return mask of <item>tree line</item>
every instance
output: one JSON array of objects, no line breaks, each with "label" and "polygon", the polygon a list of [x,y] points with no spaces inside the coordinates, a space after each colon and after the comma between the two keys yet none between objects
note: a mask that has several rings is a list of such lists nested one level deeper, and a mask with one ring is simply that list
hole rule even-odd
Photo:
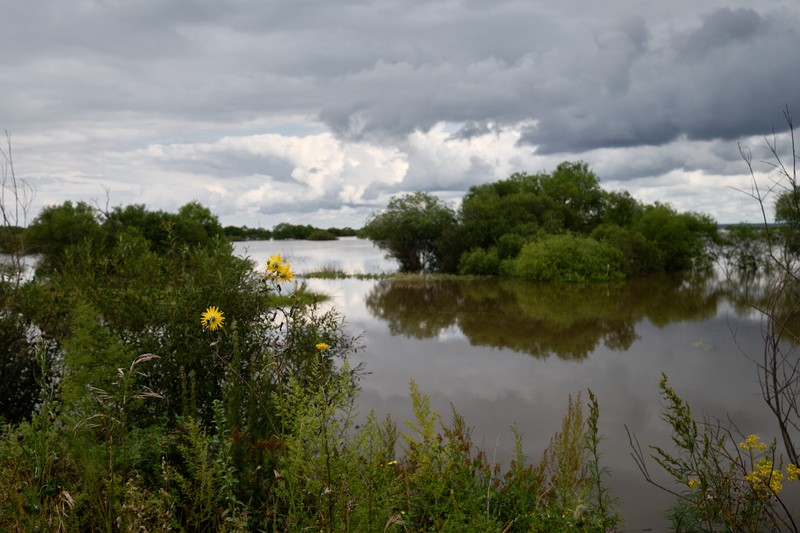
[{"label": "tree line", "polygon": [[115,238],[121,231],[141,235],[155,251],[163,251],[171,241],[193,246],[206,243],[215,238],[222,238],[229,241],[298,239],[303,240],[334,240],[344,236],[355,236],[358,231],[349,227],[340,228],[332,227],[324,229],[309,225],[299,225],[283,222],[274,226],[272,230],[231,225],[223,227],[210,209],[195,201],[187,203],[175,213],[148,209],[142,204],[119,206],[106,210],[100,209],[84,201],[64,203],[45,207],[28,227],[7,224],[0,227],[0,253],[39,253],[51,259],[58,258],[69,247],[88,239],[100,243]]}]

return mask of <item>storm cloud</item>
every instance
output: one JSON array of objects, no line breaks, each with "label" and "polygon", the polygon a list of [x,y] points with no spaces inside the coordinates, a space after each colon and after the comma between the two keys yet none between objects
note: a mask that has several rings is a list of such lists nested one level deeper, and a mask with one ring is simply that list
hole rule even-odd
[{"label": "storm cloud", "polygon": [[678,0],[653,5],[627,0],[608,5],[581,0],[559,2],[386,0],[378,3],[305,1],[290,3],[243,0],[117,1],[111,0],[41,1],[9,3],[0,22],[0,128],[10,132],[17,174],[36,188],[34,211],[50,203],[109,195],[112,203],[144,203],[155,209],[173,210],[194,198],[210,206],[226,223],[270,226],[281,221],[358,226],[393,195],[423,189],[454,199],[473,185],[507,177],[510,173],[548,171],[564,160],[587,160],[607,188],[625,188],[643,200],[656,195],[682,209],[706,210],[723,222],[758,216],[737,189],[747,186],[746,169],[739,158],[738,142],[760,149],[765,135],[785,139],[784,109],[800,110],[800,60],[800,6],[789,0],[753,3],[717,0]]}]

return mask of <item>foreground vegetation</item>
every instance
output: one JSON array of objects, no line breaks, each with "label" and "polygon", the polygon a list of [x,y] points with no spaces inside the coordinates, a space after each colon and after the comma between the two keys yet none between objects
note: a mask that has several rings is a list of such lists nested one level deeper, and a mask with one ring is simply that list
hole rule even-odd
[{"label": "foreground vegetation", "polygon": [[[293,285],[294,273],[277,253],[261,268],[233,255],[230,244],[218,236],[216,219],[197,207],[184,228],[164,227],[165,239],[152,241],[138,227],[103,221],[83,240],[43,249],[42,263],[34,279],[24,282],[7,271],[2,284],[2,427],[0,444],[0,530],[198,530],[453,531],[608,530],[618,522],[599,464],[596,400],[592,397],[587,417],[580,399],[568,400],[563,426],[539,461],[529,459],[518,434],[516,458],[506,467],[494,464],[471,441],[467,424],[455,410],[448,422],[432,411],[424,394],[411,382],[410,395],[415,417],[404,427],[357,410],[358,383],[363,369],[350,367],[348,357],[360,346],[344,332],[337,314],[318,312]],[[57,236],[60,229],[38,220],[41,230]]]},{"label": "foreground vegetation", "polygon": [[[564,419],[546,451],[526,452],[522,435],[515,433],[515,457],[506,465],[497,464],[471,441],[468,423],[454,408],[449,419],[440,417],[412,381],[409,394],[414,416],[402,424],[357,410],[358,384],[364,369],[350,367],[349,358],[360,346],[346,334],[336,313],[320,313],[294,283],[294,273],[278,254],[259,267],[232,255],[231,245],[213,234],[190,241],[167,229],[167,242],[155,244],[130,227],[49,251],[36,278],[26,283],[7,276],[2,285],[2,432],[0,436],[0,530],[84,530],[363,531],[611,531],[621,524],[618,503],[606,489],[598,429],[599,406],[590,390],[588,405],[567,396]],[[796,465],[781,463],[774,446],[731,434],[706,438],[687,410],[665,416],[678,436],[675,453],[660,450],[657,456],[676,478],[680,524],[723,526],[748,523],[750,529],[791,523],[791,514],[783,511],[780,483],[796,479]],[[722,454],[750,441],[754,454]],[[724,481],[719,479],[719,464],[727,464]],[[710,490],[719,506],[708,508]],[[676,393],[670,392],[673,404],[682,405]]]}]

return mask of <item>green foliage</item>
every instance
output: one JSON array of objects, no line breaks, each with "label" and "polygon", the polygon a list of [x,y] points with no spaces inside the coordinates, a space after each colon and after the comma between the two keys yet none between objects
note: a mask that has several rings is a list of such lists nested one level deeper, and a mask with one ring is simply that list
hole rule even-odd
[{"label": "green foliage", "polygon": [[[360,368],[349,368],[346,357],[358,348],[358,341],[343,333],[339,315],[300,304],[303,295],[286,292],[272,270],[256,273],[252,263],[235,257],[214,216],[194,201],[175,215],[150,213],[141,206],[115,209],[92,221],[92,233],[73,240],[39,220],[38,232],[55,235],[57,266],[38,279],[18,286],[2,284],[3,349],[36,363],[26,371],[6,357],[19,384],[32,393],[25,412],[4,413],[16,425],[4,427],[0,440],[0,530],[217,530],[221,531],[319,529],[328,531],[435,530],[463,531],[522,530],[521,512],[536,531],[608,523],[581,510],[589,494],[584,477],[574,472],[587,472],[583,418],[570,406],[568,437],[555,439],[548,466],[525,465],[506,475],[472,444],[466,421],[454,410],[451,424],[443,426],[424,396],[412,386],[412,403],[416,417],[405,436],[406,456],[396,457],[399,430],[390,418],[378,423],[373,412],[362,419],[356,408]],[[200,314],[213,306],[225,314],[221,329],[202,329]],[[523,493],[528,482],[514,477],[542,471],[562,489],[542,477],[535,492]],[[452,211],[434,199],[430,209],[439,209],[449,231],[456,223]],[[52,210],[77,227],[75,209],[67,205]],[[512,250],[519,241],[506,237],[504,247]],[[573,509],[567,519],[560,509]]]},{"label": "green foliage", "polygon": [[601,210],[602,214],[602,222],[609,224],[613,224],[625,228],[630,228],[641,215],[645,207],[630,195],[627,191],[606,192],[603,197]]},{"label": "green foliage", "polygon": [[567,231],[582,233],[588,233],[599,221],[602,213],[604,193],[599,185],[599,180],[584,161],[560,163],[552,174],[542,176],[540,180],[542,192],[551,202],[553,216],[560,220],[560,228]]},{"label": "green foliage", "polygon": [[768,266],[768,234],[764,229],[750,224],[743,223],[730,226],[721,236],[717,254],[718,260],[728,275],[752,273],[762,270]]},{"label": "green foliage", "polygon": [[97,240],[100,235],[100,228],[94,208],[87,203],[81,201],[74,205],[70,200],[61,205],[45,207],[34,220],[25,233],[25,237],[32,250],[42,255],[39,265],[39,269],[44,272],[50,272],[57,268],[64,257],[66,251],[70,246],[87,241]]},{"label": "green foliage", "polygon": [[446,231],[454,227],[456,223],[455,215],[452,209],[436,197],[427,193],[419,192],[399,197],[393,197],[384,211],[372,215],[361,231],[361,235],[371,240],[400,263],[400,271],[407,272],[432,271],[437,269],[441,256],[441,240]]},{"label": "green foliage", "polygon": [[605,223],[596,227],[592,232],[591,237],[599,242],[610,245],[622,252],[626,265],[626,270],[632,278],[663,270],[662,257],[656,244],[648,240],[639,232],[633,229],[624,228],[612,223]]},{"label": "green foliage", "polygon": [[665,271],[678,271],[696,268],[706,268],[710,266],[710,259],[704,252],[708,244],[718,239],[716,224],[709,216],[695,213],[679,213],[667,204],[657,203],[646,208],[633,227],[659,250],[659,261]]},{"label": "green foliage", "polygon": [[108,240],[114,240],[124,233],[132,233],[143,237],[151,250],[161,253],[166,253],[170,245],[171,229],[174,225],[174,215],[169,214],[162,211],[150,211],[142,204],[135,204],[122,207],[115,207],[109,212],[105,214],[102,226]]},{"label": "green foliage", "polygon": [[29,419],[34,412],[34,408],[40,400],[40,386],[48,379],[48,375],[42,373],[42,366],[36,357],[44,358],[47,367],[55,358],[55,347],[50,343],[35,341],[35,328],[31,321],[17,311],[0,313],[0,422],[17,423]]},{"label": "green foliage", "polygon": [[[361,235],[372,240],[399,262],[401,271],[437,270],[442,272],[485,275],[518,275],[518,257],[527,243],[543,243],[555,236],[567,234],[571,240],[590,236],[608,246],[604,251],[591,244],[582,244],[578,247],[588,253],[573,260],[566,272],[553,272],[566,266],[559,253],[551,257],[558,262],[550,265],[539,264],[532,270],[525,267],[524,279],[602,281],[638,276],[661,271],[679,271],[709,267],[712,261],[707,247],[718,239],[716,224],[709,216],[695,213],[679,213],[666,204],[643,205],[625,192],[607,192],[602,189],[598,178],[585,162],[561,162],[552,173],[527,174],[516,173],[504,180],[471,187],[462,200],[455,223],[447,208],[428,194],[420,192],[392,199],[384,212],[374,215],[362,230]],[[597,253],[613,261],[612,270],[600,275],[596,265],[575,265],[583,259],[593,260]],[[625,260],[621,267],[609,254],[608,247],[620,250]],[[552,249],[553,243],[538,246]],[[573,240],[571,247],[579,246]]]},{"label": "green foliage", "polygon": [[460,225],[462,229],[461,241],[464,250],[471,250],[476,247],[487,248],[495,245],[504,235],[511,234],[527,236],[537,232],[542,222],[542,214],[546,208],[546,202],[542,196],[538,175],[527,175],[518,173],[505,180],[483,185],[471,187],[462,201],[459,213]]},{"label": "green foliage", "polygon": [[463,254],[459,263],[459,275],[478,275],[482,276],[499,274],[500,260],[497,249],[493,248],[487,250],[480,248],[476,248]]},{"label": "green foliage", "polygon": [[308,235],[307,240],[318,241],[322,241],[337,240],[338,238],[336,235],[326,230],[316,229]]},{"label": "green foliage", "polygon": [[775,222],[785,224],[794,228],[800,227],[800,191],[795,188],[790,188],[783,191],[776,197],[774,206],[775,212]]},{"label": "green foliage", "polygon": [[91,306],[84,302],[80,302],[75,306],[70,337],[66,338],[63,343],[64,354],[63,361],[65,370],[62,381],[62,400],[67,411],[74,416],[86,415],[87,411],[94,408],[96,399],[91,392],[92,388],[109,390],[118,377],[115,373],[109,373],[110,369],[125,368],[134,355],[131,347],[127,347],[106,327],[100,322],[99,317]]},{"label": "green foliage", "polygon": [[11,254],[23,252],[25,248],[23,240],[24,228],[18,226],[9,225],[5,226],[0,226],[0,253],[7,254]]},{"label": "green foliage", "polygon": [[225,226],[223,229],[225,235],[229,240],[234,241],[268,240],[272,237],[272,231],[262,228],[250,228],[246,226]]},{"label": "green foliage", "polygon": [[776,453],[776,442],[764,443],[755,435],[735,437],[732,429],[717,423],[695,420],[690,407],[667,383],[667,376],[663,374],[659,386],[665,406],[662,418],[672,427],[672,441],[675,451],[671,452],[660,446],[651,446],[651,456],[673,479],[678,488],[666,487],[655,482],[648,470],[645,456],[635,439],[631,437],[634,458],[648,481],[676,496],[671,516],[675,531],[749,531],[798,530],[781,499],[784,479],[789,482],[797,479],[800,472],[795,465],[790,464],[784,469]]},{"label": "green foliage", "polygon": [[526,245],[522,249],[514,265],[514,275],[524,280],[535,281],[592,282],[623,280],[627,275],[627,266],[622,253],[615,248],[590,238],[567,235],[554,235]]}]

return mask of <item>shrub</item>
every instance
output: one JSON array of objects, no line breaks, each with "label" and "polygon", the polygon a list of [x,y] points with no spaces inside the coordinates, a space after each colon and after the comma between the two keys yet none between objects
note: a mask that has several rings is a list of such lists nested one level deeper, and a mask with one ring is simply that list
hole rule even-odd
[{"label": "shrub", "polygon": [[628,273],[635,277],[663,270],[662,258],[657,247],[646,239],[642,234],[635,230],[621,227],[615,224],[604,224],[595,228],[590,236],[598,241],[612,246],[622,252],[625,259]]},{"label": "shrub", "polygon": [[525,280],[536,281],[584,282],[616,281],[625,279],[627,270],[623,253],[613,247],[590,238],[567,235],[556,235],[543,238],[536,242],[525,245],[514,263],[514,275]]},{"label": "shrub", "polygon": [[460,275],[497,275],[499,272],[500,261],[496,247],[488,250],[480,248],[476,248],[463,254],[460,259],[458,271]]}]

